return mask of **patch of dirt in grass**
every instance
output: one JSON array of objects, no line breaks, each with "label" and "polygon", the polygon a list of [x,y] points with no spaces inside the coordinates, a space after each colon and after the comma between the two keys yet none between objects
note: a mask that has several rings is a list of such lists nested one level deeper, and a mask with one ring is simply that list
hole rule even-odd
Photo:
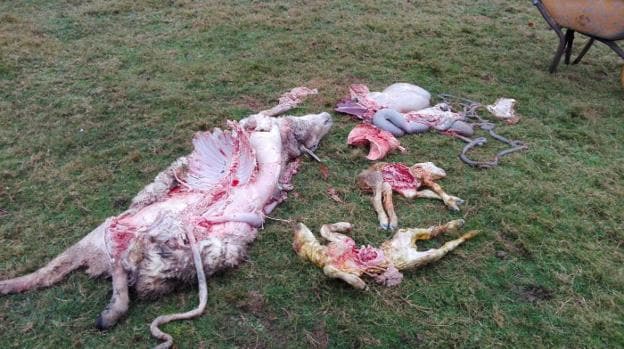
[{"label": "patch of dirt in grass", "polygon": [[265,298],[260,292],[256,291],[249,291],[244,299],[239,300],[236,304],[237,307],[242,310],[255,315],[261,315],[263,311],[265,303]]},{"label": "patch of dirt in grass", "polygon": [[319,349],[323,349],[328,348],[329,344],[329,336],[326,330],[326,325],[324,321],[320,321],[312,331],[305,331],[306,340],[310,344],[312,348]]},{"label": "patch of dirt in grass", "polygon": [[536,303],[540,301],[546,301],[551,300],[554,296],[553,292],[547,288],[543,286],[535,284],[529,284],[521,287],[517,287],[515,291],[518,295],[520,299],[532,303]]},{"label": "patch of dirt in grass", "polygon": [[118,197],[114,199],[113,203],[113,207],[116,209],[123,209],[127,208],[130,202],[130,199],[126,197]]},{"label": "patch of dirt in grass", "polygon": [[[267,305],[265,297],[260,291],[252,290],[243,295],[234,296],[235,300],[234,305],[243,312],[239,317],[231,318],[231,322],[227,327],[238,333],[238,345],[245,348],[259,348],[286,347],[289,340],[285,333],[277,324],[278,317]],[[240,331],[248,332],[250,336],[240,336]]]},{"label": "patch of dirt in grass", "polygon": [[380,340],[376,338],[371,336],[363,335],[364,336],[359,336],[357,339],[357,343],[356,347],[365,348],[367,348],[373,346],[378,346],[382,345]]},{"label": "patch of dirt in grass", "polygon": [[510,253],[514,255],[530,259],[532,257],[532,253],[530,251],[520,239],[519,241],[517,234],[511,231],[503,231],[496,234],[496,241],[501,244],[505,251],[500,250],[496,251],[496,257],[500,259],[504,259],[508,258],[508,254]]},{"label": "patch of dirt in grass", "polygon": [[418,346],[423,343],[424,339],[423,335],[419,333],[414,334],[408,333],[404,334],[401,334],[400,337],[401,341],[406,345],[410,347],[414,347]]},{"label": "patch of dirt in grass", "polygon": [[242,96],[237,104],[242,107],[247,108],[255,112],[258,112],[262,110],[270,108],[265,105],[262,101],[254,97],[250,96]]}]

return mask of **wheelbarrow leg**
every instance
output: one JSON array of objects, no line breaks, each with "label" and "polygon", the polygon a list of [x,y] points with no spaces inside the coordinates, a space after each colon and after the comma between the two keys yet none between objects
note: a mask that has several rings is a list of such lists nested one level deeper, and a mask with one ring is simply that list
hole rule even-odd
[{"label": "wheelbarrow leg", "polygon": [[598,39],[599,40],[608,46],[622,58],[624,59],[624,50],[621,49],[614,41]]},{"label": "wheelbarrow leg", "polygon": [[572,63],[574,65],[579,63],[584,56],[588,51],[593,44],[595,40],[592,36],[586,44],[578,56]]},{"label": "wheelbarrow leg", "polygon": [[535,5],[551,28],[555,31],[558,36],[560,40],[559,45],[549,69],[550,73],[554,73],[560,61],[562,55],[565,49],[567,41],[567,33],[564,35],[561,28],[554,20],[550,15],[544,6],[541,0],[533,0],[533,5]]},{"label": "wheelbarrow leg", "polygon": [[574,38],[574,30],[570,29],[568,29],[567,28],[565,37],[566,41],[565,56],[565,64],[568,65],[570,64],[570,60]]},{"label": "wheelbarrow leg", "polygon": [[[560,42],[552,62],[550,66],[549,70],[550,74],[555,72],[563,54],[566,47],[567,42],[567,38],[562,34],[560,36]],[[561,33],[559,30],[557,34]]]}]

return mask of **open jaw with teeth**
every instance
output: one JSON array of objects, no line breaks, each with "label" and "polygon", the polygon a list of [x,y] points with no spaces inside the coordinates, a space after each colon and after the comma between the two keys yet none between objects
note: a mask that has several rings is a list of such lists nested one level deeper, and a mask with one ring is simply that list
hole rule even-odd
[{"label": "open jaw with teeth", "polygon": [[457,239],[449,241],[439,248],[422,251],[417,250],[416,244],[417,240],[427,240],[446,232],[455,232],[464,225],[464,220],[455,220],[442,225],[425,228],[417,228],[399,229],[390,240],[385,241],[379,249],[370,245],[358,247],[353,239],[341,233],[351,231],[352,227],[351,223],[343,222],[323,225],[320,230],[321,236],[330,243],[322,245],[308,228],[302,222],[296,227],[293,242],[293,248],[300,257],[311,262],[323,270],[324,274],[331,278],[341,279],[357,289],[364,289],[368,286],[361,277],[365,275],[371,277],[378,283],[385,286],[394,286],[400,283],[403,277],[400,271],[419,267],[438,260],[464,242],[477,235],[477,231],[469,231]]},{"label": "open jaw with teeth", "polygon": [[30,274],[12,279],[0,281],[0,294],[16,293],[49,286],[61,280],[71,271],[84,267],[90,276],[112,276],[113,292],[110,303],[97,319],[96,324],[99,329],[108,329],[117,323],[128,311],[129,300],[128,289],[133,287],[139,297],[155,297],[171,291],[180,284],[199,280],[200,303],[197,308],[189,312],[158,317],[150,326],[153,336],[165,341],[158,347],[171,347],[173,337],[159,330],[158,325],[179,319],[187,319],[202,314],[207,299],[206,276],[241,263],[265,218],[279,203],[286,199],[287,191],[292,189],[292,177],[297,171],[302,153],[314,150],[333,125],[329,113],[312,114],[300,117],[289,116],[275,117],[300,103],[302,98],[317,92],[300,86],[281,96],[278,106],[243,119],[239,122],[229,121],[227,131],[198,132],[193,140],[194,150],[189,156],[179,158],[168,168],[162,172],[133,199],[129,209],[117,216],[109,218],[81,240],[40,269]]}]

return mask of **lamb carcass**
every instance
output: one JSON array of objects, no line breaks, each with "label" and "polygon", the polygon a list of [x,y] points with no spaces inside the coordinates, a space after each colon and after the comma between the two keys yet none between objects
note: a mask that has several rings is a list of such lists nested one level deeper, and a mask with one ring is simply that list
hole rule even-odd
[{"label": "lamb carcass", "polygon": [[229,131],[198,132],[193,140],[194,150],[189,156],[179,158],[133,199],[129,209],[117,216],[109,218],[80,241],[40,269],[30,274],[12,279],[0,281],[0,294],[15,293],[52,285],[77,268],[85,268],[90,276],[112,275],[113,291],[110,303],[97,319],[96,326],[101,329],[109,329],[127,312],[129,303],[128,288],[133,287],[139,297],[155,297],[171,291],[180,283],[189,282],[198,277],[200,285],[200,308],[184,314],[176,314],[157,318],[151,326],[152,334],[166,341],[161,347],[171,346],[172,338],[158,329],[158,325],[169,321],[200,315],[206,303],[205,276],[242,263],[249,244],[255,239],[258,228],[263,224],[265,216],[286,198],[286,191],[292,189],[291,178],[297,172],[302,152],[312,152],[332,126],[332,120],[328,113],[312,114],[300,117],[289,116],[278,118],[272,116],[292,108],[305,96],[317,91],[298,87],[282,97],[277,107],[251,116],[238,122],[228,121]]},{"label": "lamb carcass", "polygon": [[314,235],[305,225],[300,223],[295,230],[293,242],[293,248],[300,257],[310,261],[322,270],[328,277],[340,279],[359,289],[366,289],[366,283],[360,278],[364,275],[370,276],[378,283],[385,286],[395,286],[401,282],[403,276],[399,270],[415,268],[438,260],[461,244],[477,235],[477,231],[470,231],[464,234],[460,238],[447,242],[441,248],[418,251],[416,245],[417,240],[427,240],[445,232],[454,232],[463,226],[464,220],[455,220],[442,225],[425,228],[413,228],[401,229],[396,232],[391,240],[385,241],[380,248],[369,246],[356,247],[355,240],[341,233],[352,230],[351,224],[347,222],[323,225],[320,230],[321,236],[330,242],[326,245],[321,245]]},{"label": "lamb carcass", "polygon": [[459,211],[459,205],[464,203],[463,199],[447,194],[435,180],[446,177],[446,172],[431,162],[419,163],[409,167],[401,163],[392,163],[378,162],[360,173],[357,177],[357,183],[361,190],[373,192],[372,202],[382,229],[395,230],[398,226],[398,218],[395,212],[391,193],[395,191],[407,198],[429,198],[442,200],[449,209]]}]

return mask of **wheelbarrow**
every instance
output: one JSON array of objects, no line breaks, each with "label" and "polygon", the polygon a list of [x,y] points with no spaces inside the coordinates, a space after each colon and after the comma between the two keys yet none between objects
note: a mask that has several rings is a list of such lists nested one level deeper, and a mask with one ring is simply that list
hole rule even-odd
[{"label": "wheelbarrow", "polygon": [[[624,39],[624,0],[533,0],[533,2],[547,22],[557,34],[560,40],[556,53],[549,69],[551,73],[555,72],[565,51],[565,64],[569,64],[575,32],[588,36],[589,40],[572,64],[578,64],[596,40],[603,43],[624,59],[624,52],[615,42]],[[624,67],[621,74],[624,80]],[[563,28],[567,28],[564,35]]]}]

